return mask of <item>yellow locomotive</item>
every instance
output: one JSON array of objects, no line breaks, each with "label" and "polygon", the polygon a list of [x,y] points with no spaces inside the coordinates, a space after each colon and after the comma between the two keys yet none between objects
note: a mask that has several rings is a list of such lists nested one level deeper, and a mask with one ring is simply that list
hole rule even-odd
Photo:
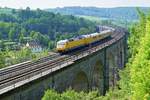
[{"label": "yellow locomotive", "polygon": [[69,51],[74,49],[79,48],[86,45],[96,42],[97,42],[105,38],[110,36],[112,33],[113,32],[111,28],[110,30],[106,30],[99,33],[94,33],[86,35],[82,35],[78,37],[64,40],[61,40],[57,42],[56,50],[61,53]]}]

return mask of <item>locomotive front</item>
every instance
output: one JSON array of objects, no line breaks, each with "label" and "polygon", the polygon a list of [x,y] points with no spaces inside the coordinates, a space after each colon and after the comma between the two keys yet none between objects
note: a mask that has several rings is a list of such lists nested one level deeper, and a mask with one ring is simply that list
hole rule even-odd
[{"label": "locomotive front", "polygon": [[56,48],[57,52],[64,52],[66,48],[66,46],[67,40],[61,40],[57,42]]}]

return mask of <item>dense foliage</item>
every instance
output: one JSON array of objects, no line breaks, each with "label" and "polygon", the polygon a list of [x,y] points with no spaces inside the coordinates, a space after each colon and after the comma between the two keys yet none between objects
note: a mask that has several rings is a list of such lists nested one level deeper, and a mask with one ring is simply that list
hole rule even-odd
[{"label": "dense foliage", "polygon": [[131,33],[128,40],[129,48],[129,60],[127,64],[125,69],[120,73],[121,77],[121,80],[119,81],[120,89],[117,89],[114,93],[113,91],[113,96],[117,94],[115,93],[119,93],[121,97],[120,98],[124,100],[124,99],[139,100],[150,100],[150,15],[148,16],[147,16],[139,9],[137,9],[138,13],[140,17],[139,23],[136,24],[131,27],[130,30]]},{"label": "dense foliage", "polygon": [[57,93],[56,91],[52,90],[47,90],[45,93],[44,98],[43,96],[42,100],[100,100],[102,97],[101,98],[98,92],[99,91],[93,91],[88,93],[82,92],[76,92],[73,90],[68,90],[62,93]]},{"label": "dense foliage", "polygon": [[105,97],[103,98],[106,99],[110,99],[114,98],[116,100],[150,100],[150,15],[146,15],[139,9],[137,9],[138,13],[140,17],[139,22],[131,27],[130,30],[130,35],[128,40],[129,50],[129,59],[125,69],[121,71],[120,72],[120,76],[121,80],[119,82],[119,89],[117,88],[113,91],[109,91]]},{"label": "dense foliage", "polygon": [[[42,45],[47,46],[49,45],[53,47],[55,45],[52,45],[55,41],[63,39],[68,38],[75,36],[80,35],[80,33],[85,34],[91,33],[91,32],[95,31],[95,23],[92,22],[84,19],[82,18],[78,18],[71,15],[64,15],[56,14],[49,12],[43,11],[39,9],[35,10],[29,10],[31,9],[27,7],[25,10],[21,9],[15,10],[17,9],[0,9],[0,39],[8,39],[11,41],[15,41],[24,42],[23,39],[24,41],[23,37],[31,37],[35,40],[38,40]],[[83,30],[84,28],[84,32]]]},{"label": "dense foliage", "polygon": [[[144,99],[144,98],[148,99],[149,98],[150,100],[150,20],[150,16],[146,17],[145,15],[145,18],[143,13],[141,17],[142,18],[141,21],[140,25],[143,25],[139,27],[137,26],[135,29],[135,30],[138,29],[137,35],[138,33],[140,37],[138,40],[138,41],[134,41],[138,43],[139,42],[139,44],[135,44],[136,49],[134,48],[136,52],[136,54],[132,56],[135,57],[132,60],[130,67],[130,75],[131,77],[129,83],[130,81],[131,92],[132,98],[135,99]],[[140,29],[142,30],[139,30]],[[131,40],[132,42],[132,39]]]}]

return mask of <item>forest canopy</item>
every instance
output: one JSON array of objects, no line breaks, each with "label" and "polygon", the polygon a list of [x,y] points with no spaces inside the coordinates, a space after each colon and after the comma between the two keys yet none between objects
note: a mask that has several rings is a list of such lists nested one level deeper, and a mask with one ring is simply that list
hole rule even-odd
[{"label": "forest canopy", "polygon": [[42,45],[47,46],[55,41],[57,41],[63,39],[68,38],[79,35],[82,33],[87,34],[95,31],[95,23],[92,22],[84,19],[82,18],[78,18],[71,15],[64,15],[58,14],[60,13],[55,14],[51,12],[47,12],[39,9],[35,10],[31,10],[28,6],[26,9],[14,9],[4,8],[0,8],[0,39],[8,39],[14,41],[24,42],[23,39],[23,37],[31,37],[34,39],[38,40]]}]

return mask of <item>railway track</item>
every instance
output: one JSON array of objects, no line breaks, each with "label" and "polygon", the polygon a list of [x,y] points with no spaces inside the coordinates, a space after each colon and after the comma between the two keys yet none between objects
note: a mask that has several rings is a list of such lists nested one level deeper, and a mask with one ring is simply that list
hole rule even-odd
[{"label": "railway track", "polygon": [[73,53],[71,53],[67,55],[61,55],[63,56],[57,55],[59,54],[49,56],[39,59],[36,61],[23,64],[19,66],[14,66],[16,67],[9,68],[5,70],[0,71],[0,89],[5,88],[3,87],[10,86],[12,84],[14,84],[18,82],[31,77],[47,70],[50,69],[54,68],[60,65],[70,61],[74,61],[76,59],[73,59],[79,56],[84,54],[85,53],[96,50],[96,49],[101,47],[101,48],[111,44],[116,41],[120,39],[122,36],[123,38],[123,34],[120,33],[123,33],[119,30],[118,30],[114,32],[116,32],[116,33],[112,35],[112,39],[108,40],[104,40],[100,45],[95,45],[95,47],[90,47],[92,48],[86,47],[85,48]]},{"label": "railway track", "polygon": [[[27,72],[34,69],[35,67],[35,69],[39,67],[40,64],[41,66],[41,62],[45,61],[44,62],[43,64],[48,64],[46,63],[53,59],[55,59],[60,55],[56,54],[58,55],[53,55],[45,57],[43,58],[45,59],[40,59],[32,63],[26,64],[21,65],[23,66],[18,66],[15,70],[14,68],[12,69],[11,67],[11,70],[8,70],[4,71],[2,76],[0,76],[0,84],[4,84],[2,83],[8,80],[7,79],[17,76],[20,74]],[[1,85],[0,87],[1,89]]]},{"label": "railway track", "polygon": [[8,74],[13,73],[20,70],[27,68],[34,65],[37,65],[43,62],[54,59],[55,58],[59,57],[59,54],[54,54],[52,55],[51,55],[44,57],[32,62],[31,61],[27,63],[22,64],[18,66],[11,67],[7,69],[1,70],[0,73],[0,78],[1,80],[1,76],[7,75]]},{"label": "railway track", "polygon": [[34,66],[27,71],[28,70],[24,70],[23,72],[23,70],[14,77],[15,76],[11,77],[10,77],[1,81],[0,82],[0,89],[4,87],[9,84],[10,85],[13,83],[18,82],[18,80],[24,79],[24,75],[25,77],[29,77],[35,74],[35,73],[39,74],[37,73],[41,72],[46,69],[56,67],[53,65],[58,65],[59,64],[65,60],[66,60],[66,61],[70,59],[69,57],[65,59],[64,57],[61,57],[61,60],[60,58],[55,60],[51,62],[41,64],[38,66]]}]

